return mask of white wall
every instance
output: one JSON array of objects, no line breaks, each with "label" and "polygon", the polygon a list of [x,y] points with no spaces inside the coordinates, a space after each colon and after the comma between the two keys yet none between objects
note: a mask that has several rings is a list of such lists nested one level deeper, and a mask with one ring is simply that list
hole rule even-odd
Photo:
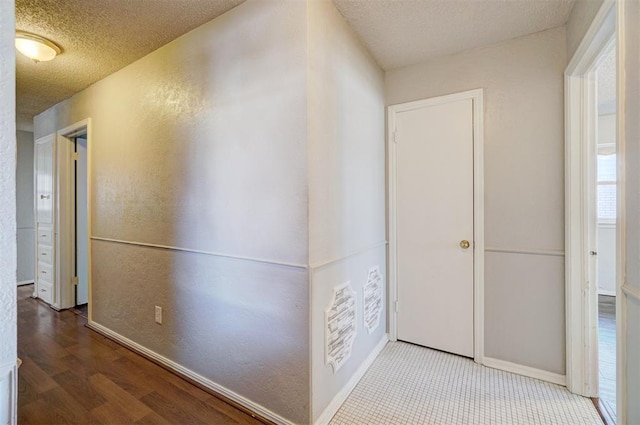
[{"label": "white wall", "polygon": [[0,424],[15,424],[17,420],[17,377],[16,360],[17,356],[16,303],[16,140],[15,113],[15,59],[14,36],[15,28],[13,0],[0,1],[0,254],[0,402]]},{"label": "white wall", "polygon": [[34,249],[34,243],[35,239],[34,230],[34,141],[32,132],[17,130],[17,170],[16,175],[17,229],[17,283],[32,283],[34,279],[35,258]]},{"label": "white wall", "polygon": [[426,63],[386,72],[386,100],[389,105],[480,88],[484,88],[485,146],[485,356],[561,374],[565,373],[564,249],[564,197],[563,74],[566,64],[565,28],[556,28],[488,47],[476,49],[457,55],[435,59]]},{"label": "white wall", "polygon": [[567,59],[570,61],[600,8],[604,0],[575,0],[575,2],[566,25],[567,31]]},{"label": "white wall", "polygon": [[[307,213],[307,6],[305,2],[249,0],[218,18],[194,30],[34,118],[36,139],[91,116],[92,120],[91,151],[92,219],[92,320],[295,423],[307,423],[309,416],[309,307]],[[163,325],[154,324],[155,305],[163,306]],[[166,245],[166,249],[150,247],[144,244]]]},{"label": "white wall", "polygon": [[[336,394],[343,388],[386,333],[386,311],[382,312],[381,323],[375,332],[368,334],[363,325],[363,290],[370,268],[377,265],[386,277],[385,214],[384,83],[382,70],[359,41],[332,3],[327,0],[314,0],[309,3],[309,253],[311,283],[312,421],[317,420]],[[350,359],[334,374],[331,366],[325,364],[324,311],[332,300],[333,288],[348,281],[356,292],[357,310],[357,334]]]}]

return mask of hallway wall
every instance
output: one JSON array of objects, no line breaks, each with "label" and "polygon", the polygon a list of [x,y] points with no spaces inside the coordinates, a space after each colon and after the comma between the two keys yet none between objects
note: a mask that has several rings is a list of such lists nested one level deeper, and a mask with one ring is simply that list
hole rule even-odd
[{"label": "hallway wall", "polygon": [[564,375],[565,371],[564,250],[564,141],[563,73],[566,65],[565,28],[561,27],[490,46],[404,68],[388,71],[385,76],[387,105],[395,104],[480,88],[484,88],[485,144],[484,148],[485,198],[485,356]]},{"label": "hallway wall", "polygon": [[[345,386],[386,335],[386,299],[383,299],[380,322],[376,330],[369,334],[364,325],[364,289],[371,267],[379,266],[383,290],[386,286],[384,93],[384,77],[381,69],[344,20],[330,0],[315,0],[309,2],[309,115],[309,149],[308,158],[309,180],[309,256],[311,283],[311,312],[312,422],[316,421],[332,400]],[[334,287],[349,282],[355,292],[356,312],[356,335],[351,356],[335,374],[331,365],[325,363],[325,311],[333,300]]]},{"label": "hallway wall", "polygon": [[[91,151],[92,221],[92,320],[255,403],[298,424],[309,421],[309,314],[307,212],[307,43],[305,2],[249,0],[218,18],[190,32],[34,118],[37,138],[87,118],[92,117]],[[154,324],[154,306],[163,307],[163,325]]]},{"label": "hallway wall", "polygon": [[0,424],[17,424],[17,368],[16,364],[17,354],[16,262],[16,133],[15,100],[15,52],[14,43],[15,29],[13,0],[0,1],[0,206],[0,379]]}]

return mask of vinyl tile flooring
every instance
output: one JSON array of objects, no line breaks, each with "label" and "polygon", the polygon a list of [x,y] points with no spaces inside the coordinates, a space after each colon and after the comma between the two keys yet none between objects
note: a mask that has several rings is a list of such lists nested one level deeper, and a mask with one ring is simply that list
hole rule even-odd
[{"label": "vinyl tile flooring", "polygon": [[611,296],[598,295],[598,332],[599,354],[599,391],[600,401],[611,415],[613,420],[615,420],[616,390],[616,338],[615,307],[615,297]]},{"label": "vinyl tile flooring", "polygon": [[22,425],[53,424],[234,424],[254,425],[261,422],[138,355],[85,327],[86,319],[70,311],[56,312],[43,302],[30,298],[34,285],[18,287],[18,355],[23,361],[19,370],[18,423]]},{"label": "vinyl tile flooring", "polygon": [[591,400],[570,393],[565,387],[481,366],[466,358],[402,342],[390,342],[385,348],[330,422],[331,425],[407,424],[496,425],[526,425],[531,424],[576,425],[599,424],[603,423]]}]

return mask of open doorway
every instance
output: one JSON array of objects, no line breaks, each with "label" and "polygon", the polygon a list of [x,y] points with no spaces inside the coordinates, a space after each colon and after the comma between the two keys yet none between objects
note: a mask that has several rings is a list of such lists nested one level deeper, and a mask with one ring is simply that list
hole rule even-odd
[{"label": "open doorway", "polygon": [[596,188],[597,283],[598,351],[598,397],[601,408],[613,422],[616,417],[615,409],[616,403],[616,275],[617,157],[616,109],[617,105],[616,86],[616,53],[615,43],[608,48],[603,61],[596,67],[597,103],[596,163],[596,181],[592,182]]},{"label": "open doorway", "polygon": [[74,234],[74,268],[75,274],[74,285],[75,287],[74,292],[75,308],[86,317],[88,316],[89,289],[88,284],[88,245],[89,241],[88,226],[87,153],[87,133],[75,137],[73,141],[74,147],[74,160],[73,164],[74,170]]},{"label": "open doorway", "polygon": [[61,308],[70,308],[88,318],[90,310],[90,185],[90,121],[88,119],[57,132],[57,168],[59,191],[59,218],[57,222],[59,229],[59,240],[55,248],[59,253],[59,288],[64,304]]}]

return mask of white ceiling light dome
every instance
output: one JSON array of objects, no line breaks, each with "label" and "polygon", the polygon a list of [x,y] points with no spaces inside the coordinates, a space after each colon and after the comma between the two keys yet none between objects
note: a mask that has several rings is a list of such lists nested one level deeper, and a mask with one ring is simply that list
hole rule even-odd
[{"label": "white ceiling light dome", "polygon": [[36,62],[40,62],[53,60],[56,56],[62,52],[61,48],[53,42],[43,37],[25,32],[21,31],[16,31],[15,46],[20,53]]}]

